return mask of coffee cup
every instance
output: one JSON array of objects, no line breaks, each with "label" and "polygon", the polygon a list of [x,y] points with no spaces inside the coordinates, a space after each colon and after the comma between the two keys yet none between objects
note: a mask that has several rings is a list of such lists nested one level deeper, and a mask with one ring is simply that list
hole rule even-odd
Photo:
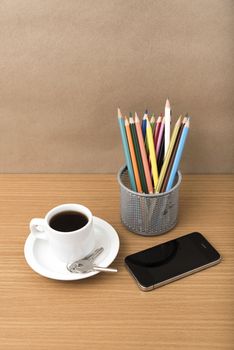
[{"label": "coffee cup", "polygon": [[58,259],[66,263],[70,263],[76,260],[84,258],[87,255],[94,249],[95,243],[93,224],[93,217],[91,211],[85,206],[78,204],[62,204],[50,210],[45,216],[45,218],[33,218],[30,223],[31,233],[38,239],[47,240],[52,251]]}]

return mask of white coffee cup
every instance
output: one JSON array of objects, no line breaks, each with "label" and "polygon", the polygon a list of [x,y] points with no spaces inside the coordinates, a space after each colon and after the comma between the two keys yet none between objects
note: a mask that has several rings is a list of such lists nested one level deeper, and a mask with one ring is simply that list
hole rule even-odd
[{"label": "white coffee cup", "polygon": [[[33,218],[30,223],[31,233],[38,239],[48,240],[51,249],[58,259],[66,263],[70,263],[76,260],[84,258],[87,255],[94,249],[95,243],[93,224],[93,217],[91,211],[86,207],[79,204],[62,204],[50,210],[46,215],[44,219],[40,218]],[[87,217],[88,221],[84,226],[74,231],[70,231],[66,232],[58,231],[54,229],[50,226],[50,221],[56,214],[71,211],[83,214]]]}]

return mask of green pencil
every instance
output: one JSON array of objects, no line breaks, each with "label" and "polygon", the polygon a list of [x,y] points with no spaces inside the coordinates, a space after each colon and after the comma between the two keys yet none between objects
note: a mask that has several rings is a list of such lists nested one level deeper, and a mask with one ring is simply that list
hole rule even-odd
[{"label": "green pencil", "polygon": [[132,136],[137,161],[142,188],[144,193],[148,193],[148,190],[145,176],[144,171],[143,164],[141,156],[139,144],[137,135],[136,130],[135,123],[131,113],[130,114],[129,120],[130,126],[130,128]]},{"label": "green pencil", "polygon": [[153,113],[150,120],[150,124],[152,129],[152,133],[154,134],[154,132],[156,121],[154,113]]}]

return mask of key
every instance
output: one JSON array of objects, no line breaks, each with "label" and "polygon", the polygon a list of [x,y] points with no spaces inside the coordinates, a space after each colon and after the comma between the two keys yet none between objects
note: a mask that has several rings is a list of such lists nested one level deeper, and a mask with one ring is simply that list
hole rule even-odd
[{"label": "key", "polygon": [[98,256],[105,250],[103,249],[105,248],[102,247],[98,248],[93,252],[84,258],[76,261],[71,264],[69,264],[68,263],[67,268],[70,272],[74,272],[75,273],[80,260],[87,260],[93,263],[97,256]]},{"label": "key", "polygon": [[108,268],[104,267],[97,266],[90,261],[86,259],[82,259],[77,262],[77,263],[75,271],[71,271],[73,272],[86,273],[94,271],[112,272],[117,272],[117,269]]},{"label": "key", "polygon": [[105,250],[103,249],[105,248],[102,247],[98,248],[92,253],[83,259],[87,260],[86,259],[93,262],[96,258],[98,256]]}]

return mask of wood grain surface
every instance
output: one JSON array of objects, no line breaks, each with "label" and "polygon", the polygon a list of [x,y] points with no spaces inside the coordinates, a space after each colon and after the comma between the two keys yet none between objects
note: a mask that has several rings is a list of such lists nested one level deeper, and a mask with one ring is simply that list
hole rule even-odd
[{"label": "wood grain surface", "polygon": [[[118,184],[114,175],[52,175],[14,175],[0,175],[0,349],[77,349],[109,349],[158,349],[162,350],[187,349],[211,350],[218,349],[233,349],[234,341],[234,274],[233,189],[234,176],[229,175],[184,175],[180,195],[180,212],[178,225],[167,234],[157,237],[141,237],[127,231],[120,222]],[[86,280],[71,282],[62,282],[45,278],[32,271],[25,261],[23,253],[24,244],[29,232],[28,224],[32,217],[43,217],[48,210],[59,204],[69,202],[82,203],[90,208],[94,215],[102,218],[110,223],[118,232],[121,244],[119,253],[113,265],[119,269],[119,273],[112,275],[103,273]],[[123,265],[124,256],[134,252],[161,243],[192,231],[201,231],[222,255],[223,261],[218,265],[148,293],[141,292]]]}]

